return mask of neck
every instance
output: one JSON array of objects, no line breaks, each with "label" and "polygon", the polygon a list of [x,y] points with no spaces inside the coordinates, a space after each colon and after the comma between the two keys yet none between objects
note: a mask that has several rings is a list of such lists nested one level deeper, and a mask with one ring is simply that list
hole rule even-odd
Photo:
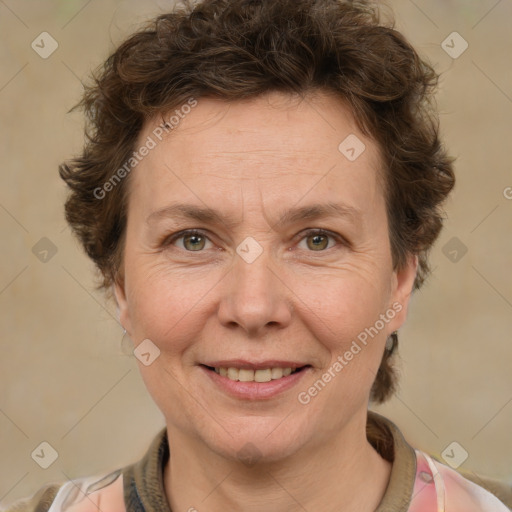
[{"label": "neck", "polygon": [[224,458],[180,431],[168,428],[169,443],[171,456],[164,469],[164,487],[172,510],[223,512],[227,510],[249,512],[267,510],[270,503],[274,512],[286,512],[290,510],[314,510],[356,512],[372,512],[376,510],[386,490],[391,470],[391,464],[383,459],[366,440],[366,417],[347,425],[334,435],[329,432],[321,441],[302,448],[294,454],[278,462],[259,462],[252,466]]}]

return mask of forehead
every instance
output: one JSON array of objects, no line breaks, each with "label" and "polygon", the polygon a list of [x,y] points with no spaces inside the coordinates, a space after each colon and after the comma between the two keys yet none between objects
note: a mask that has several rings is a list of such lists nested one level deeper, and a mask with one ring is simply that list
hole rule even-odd
[{"label": "forehead", "polygon": [[[210,200],[216,196],[213,187],[219,192],[217,199],[222,202],[224,194],[230,194],[230,187],[257,180],[260,194],[270,199],[282,197],[288,193],[292,201],[309,189],[309,193],[323,196],[334,195],[342,189],[361,202],[369,201],[377,192],[378,177],[381,173],[378,147],[373,141],[362,135],[348,106],[332,95],[322,94],[310,95],[303,99],[276,92],[248,100],[231,102],[210,98],[200,98],[194,102],[175,107],[172,111],[155,117],[144,125],[137,144],[142,145],[151,138],[155,146],[138,166],[132,177],[133,185],[150,195],[153,204],[164,203],[171,193],[181,194],[191,187],[208,193]],[[168,127],[162,128],[162,121],[167,121]]]}]

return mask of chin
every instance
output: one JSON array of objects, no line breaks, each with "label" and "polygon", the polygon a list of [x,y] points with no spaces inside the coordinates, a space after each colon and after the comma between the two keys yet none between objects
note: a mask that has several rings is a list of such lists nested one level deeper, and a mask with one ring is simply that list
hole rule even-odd
[{"label": "chin", "polygon": [[254,423],[254,418],[248,418],[252,423],[249,428],[239,425],[237,429],[235,425],[228,430],[231,435],[224,431],[215,439],[203,439],[211,450],[224,458],[234,461],[238,461],[250,466],[258,464],[282,461],[294,454],[305,444],[304,430],[295,425],[292,431],[289,426],[283,426],[286,420],[279,426],[279,421],[264,421],[257,427]]}]

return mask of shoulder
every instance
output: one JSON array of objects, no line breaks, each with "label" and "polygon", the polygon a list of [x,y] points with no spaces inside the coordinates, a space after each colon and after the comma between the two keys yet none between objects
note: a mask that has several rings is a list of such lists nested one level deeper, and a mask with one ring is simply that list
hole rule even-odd
[{"label": "shoulder", "polygon": [[[162,493],[155,492],[153,483],[158,482],[157,488],[163,489],[162,474],[162,468],[169,454],[165,427],[155,437],[145,455],[140,460],[116,470],[100,476],[91,476],[75,479],[67,482],[53,483],[47,485],[38,490],[33,496],[19,500],[6,507],[0,506],[0,512],[126,512],[143,511],[147,509],[158,510],[165,508],[166,498]],[[145,506],[146,501],[150,506]]]},{"label": "shoulder", "polygon": [[[422,459],[427,462],[433,476],[438,502],[444,503],[444,510],[447,512],[508,512],[510,509],[493,494],[483,487],[488,480],[480,480],[481,486],[465,477],[454,469],[432,458],[425,453],[417,450],[418,462],[419,466]],[[502,489],[507,488],[502,484],[496,483]]]},{"label": "shoulder", "polygon": [[119,469],[105,476],[95,476],[82,478],[64,483],[49,484],[41,488],[31,497],[16,501],[7,508],[2,508],[0,512],[60,512],[64,510],[68,512],[96,512],[100,510],[104,512],[126,512],[123,489],[123,471]]},{"label": "shoulder", "polygon": [[446,512],[506,512],[512,510],[512,485],[482,477],[471,472],[457,471],[435,459],[423,451],[413,448],[405,439],[398,427],[390,419],[368,410],[367,438],[383,458],[393,463],[389,484],[378,511],[383,512],[402,510],[413,512],[441,511]]},{"label": "shoulder", "polygon": [[40,488],[33,496],[20,499],[11,504],[7,507],[0,507],[0,512],[25,512],[36,511],[46,512],[50,507],[58,491],[62,484],[54,483],[52,484],[48,484]]},{"label": "shoulder", "polygon": [[506,483],[502,481],[478,475],[473,472],[467,472],[461,471],[462,476],[489,491],[512,510],[512,482]]}]

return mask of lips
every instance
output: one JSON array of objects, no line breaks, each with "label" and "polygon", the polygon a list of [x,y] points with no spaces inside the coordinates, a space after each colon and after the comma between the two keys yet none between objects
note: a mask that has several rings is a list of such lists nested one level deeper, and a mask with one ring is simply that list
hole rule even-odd
[{"label": "lips", "polygon": [[289,367],[285,368],[279,367],[271,367],[257,370],[231,367],[206,367],[209,369],[214,371],[221,376],[234,381],[249,382],[258,382],[262,383],[280,379],[301,370],[301,368],[294,368],[293,370]]},{"label": "lips", "polygon": [[252,362],[237,360],[210,362],[206,364],[200,364],[199,367],[213,384],[220,390],[238,399],[247,400],[268,400],[298,385],[307,373],[314,370],[311,365],[288,361],[268,361]]},{"label": "lips", "polygon": [[241,360],[232,360],[228,361],[216,361],[204,366],[220,375],[233,381],[250,382],[257,382],[262,383],[280,379],[286,377],[307,366],[297,362],[269,360],[257,362],[249,362]]}]

